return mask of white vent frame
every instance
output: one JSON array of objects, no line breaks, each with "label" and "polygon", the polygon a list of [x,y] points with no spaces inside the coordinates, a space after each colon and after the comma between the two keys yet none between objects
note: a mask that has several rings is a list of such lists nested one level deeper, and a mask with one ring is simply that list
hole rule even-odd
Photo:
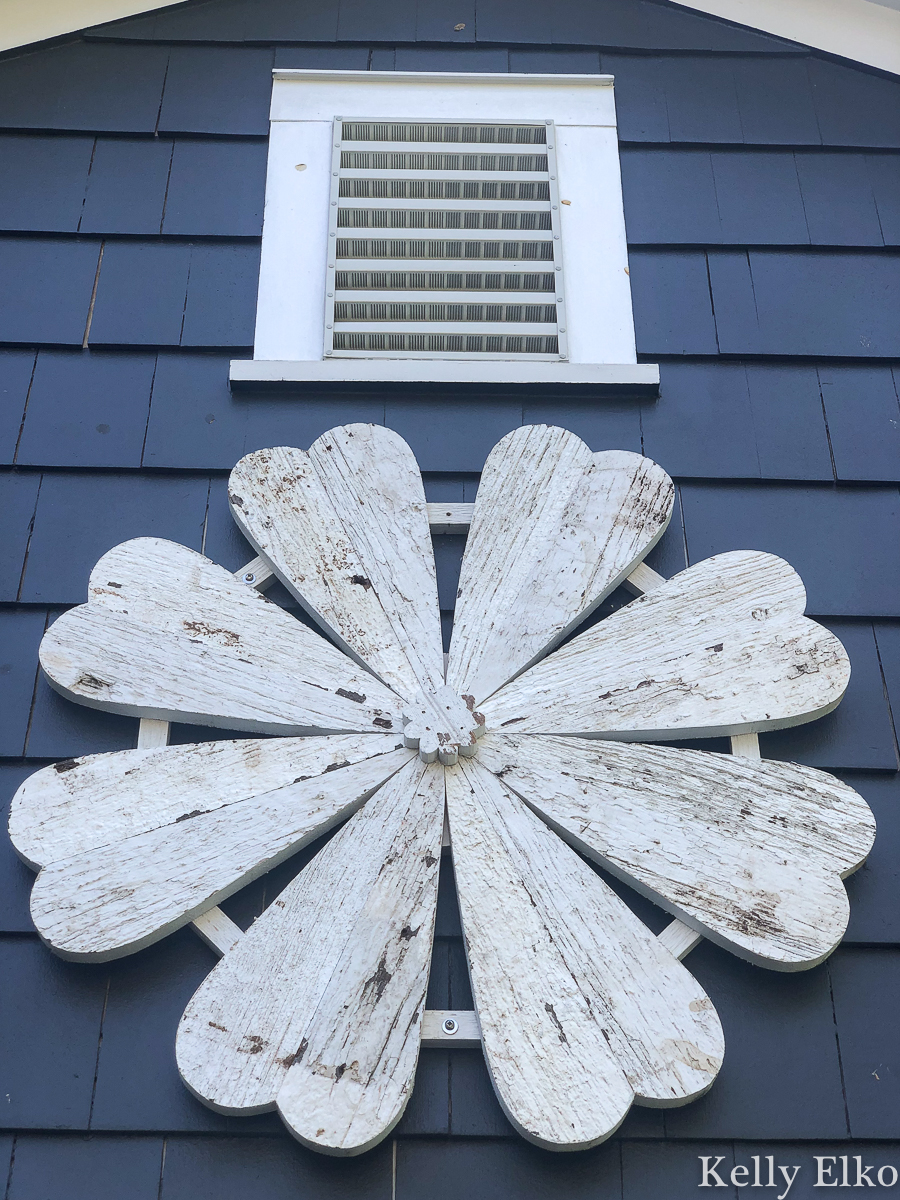
[{"label": "white vent frame", "polygon": [[[293,70],[274,71],[266,200],[253,359],[231,362],[232,384],[272,384],[439,383],[523,385],[554,384],[656,393],[659,379],[658,365],[637,364],[621,188],[612,76],[595,75],[551,75]],[[334,123],[337,113],[347,120],[419,122],[499,124],[553,123],[558,193],[554,199],[565,277],[565,355],[465,353],[459,357],[373,353],[373,357],[325,353],[328,266],[334,177]]]}]

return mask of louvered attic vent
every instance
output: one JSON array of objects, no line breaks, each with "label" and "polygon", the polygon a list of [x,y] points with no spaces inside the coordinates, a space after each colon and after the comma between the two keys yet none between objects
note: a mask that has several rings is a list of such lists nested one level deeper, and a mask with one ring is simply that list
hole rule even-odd
[{"label": "louvered attic vent", "polygon": [[336,118],[334,124],[324,349],[326,357],[566,360],[567,355],[554,130],[553,122],[444,123],[378,122]]}]

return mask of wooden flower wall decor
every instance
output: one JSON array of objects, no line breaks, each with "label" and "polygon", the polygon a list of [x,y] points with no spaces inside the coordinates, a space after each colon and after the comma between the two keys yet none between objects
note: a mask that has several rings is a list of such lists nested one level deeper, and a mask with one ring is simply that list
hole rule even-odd
[{"label": "wooden flower wall decor", "polygon": [[[475,1005],[490,1074],[504,1112],[526,1138],[557,1151],[590,1147],[611,1136],[632,1105],[681,1106],[710,1089],[723,1058],[723,1033],[712,1002],[676,955],[701,934],[756,964],[789,972],[817,965],[841,940],[849,912],[842,879],[861,864],[873,843],[874,821],[862,798],[834,777],[799,765],[648,744],[689,737],[746,736],[811,720],[834,709],[848,684],[849,662],[836,637],[803,616],[805,589],[788,564],[763,552],[722,553],[665,581],[640,564],[671,518],[674,485],[657,464],[630,452],[593,453],[572,433],[538,425],[506,436],[488,458],[471,521],[446,670],[429,525],[421,477],[407,444],[384,427],[352,425],[330,431],[309,449],[261,449],[238,462],[229,482],[233,515],[259,555],[330,638],[329,642],[202,554],[156,538],[114,547],[92,571],[88,604],[60,616],[42,641],[41,666],[63,696],[107,711],[281,736],[126,751],[58,763],[27,779],[14,800],[10,831],[20,855],[39,872],[31,899],[35,924],[48,945],[63,957],[90,962],[132,953],[208,912],[223,899],[339,822],[341,829],[218,963],[187,1006],[177,1037],[177,1064],[189,1090],[220,1113],[278,1112],[297,1139],[327,1154],[356,1154],[378,1143],[399,1120],[410,1094],[420,1045],[446,808]],[[599,862],[680,920],[657,939],[583,859]],[[566,641],[603,599],[626,579],[646,594]]]}]

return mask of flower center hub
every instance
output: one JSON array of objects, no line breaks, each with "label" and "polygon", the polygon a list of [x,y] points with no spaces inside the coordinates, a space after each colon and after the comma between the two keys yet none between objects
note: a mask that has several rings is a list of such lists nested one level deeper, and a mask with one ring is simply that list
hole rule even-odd
[{"label": "flower center hub", "polygon": [[408,748],[418,749],[420,758],[425,762],[440,761],[444,766],[454,765],[459,755],[470,757],[477,753],[477,740],[485,730],[484,717],[474,710],[474,697],[460,697],[452,688],[445,685],[433,692],[421,692],[403,709],[404,743]]}]

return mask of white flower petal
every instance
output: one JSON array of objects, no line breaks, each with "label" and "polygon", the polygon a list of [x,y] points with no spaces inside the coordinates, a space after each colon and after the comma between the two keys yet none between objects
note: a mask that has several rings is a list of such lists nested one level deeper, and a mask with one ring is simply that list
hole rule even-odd
[{"label": "white flower petal", "polygon": [[442,767],[414,761],[402,769],[349,821],[254,924],[236,948],[225,956],[190,1001],[178,1031],[177,1056],[180,1072],[189,1089],[212,1108],[225,1113],[261,1112],[277,1107],[292,1133],[309,1146],[333,1154],[356,1154],[379,1142],[400,1118],[410,1094],[418,1056],[436,906],[444,794]]},{"label": "white flower petal", "polygon": [[864,800],[847,785],[825,773],[798,765],[658,746],[589,742],[579,739],[487,734],[479,744],[479,758],[571,844],[714,941],[756,964],[787,971],[811,968],[832,952],[845,932],[850,909],[842,879],[863,864],[875,838],[874,818]]},{"label": "white flower petal", "polygon": [[598,605],[644,557],[669,525],[675,491],[670,477],[651,460],[626,451],[607,451],[595,454],[574,434],[548,426],[530,426],[514,431],[497,444],[488,457],[480,483],[462,567],[448,667],[448,682],[461,694],[473,695],[477,704],[540,657]]},{"label": "white flower petal", "polygon": [[[354,812],[393,773],[410,760],[410,751],[396,748],[396,739],[370,735],[227,743],[124,752],[90,758],[61,775],[51,766],[27,781],[15,798],[11,823],[14,842],[45,863],[32,890],[31,909],[36,929],[62,958],[100,962],[137,951],[187,923],[274,866]],[[80,838],[75,827],[79,820],[86,832]]]},{"label": "white flower petal", "polygon": [[41,665],[55,688],[67,697],[88,706],[129,715],[267,733],[401,730],[400,702],[389,689],[306,626],[223,569],[190,549],[159,539],[145,538],[123,543],[102,556],[90,578],[89,603],[64,614],[47,631],[40,648]]},{"label": "white flower petal", "polygon": [[525,1137],[549,1149],[572,1150],[596,1145],[614,1132],[634,1102],[665,1107],[680,1105],[704,1093],[713,1084],[725,1048],[716,1012],[700,986],[603,881],[536,816],[475,760],[462,762],[446,772],[447,798],[456,877],[471,979],[488,1064],[497,1094],[508,1117]]},{"label": "white flower petal", "polygon": [[839,640],[803,615],[806,591],[794,570],[780,558],[754,551],[736,551],[715,556],[685,570],[569,642],[479,706],[489,730],[570,734],[632,740],[665,740],[758,732],[797,725],[827,714],[839,703],[849,680],[849,660]]},{"label": "white flower petal", "polygon": [[352,654],[407,699],[419,690],[432,691],[443,684],[443,655],[434,561],[422,479],[412,451],[398,435],[380,426],[358,424],[333,429],[313,443],[308,453],[292,448],[263,449],[245,456],[231,472],[228,491],[234,518],[247,537],[305,609]]}]

